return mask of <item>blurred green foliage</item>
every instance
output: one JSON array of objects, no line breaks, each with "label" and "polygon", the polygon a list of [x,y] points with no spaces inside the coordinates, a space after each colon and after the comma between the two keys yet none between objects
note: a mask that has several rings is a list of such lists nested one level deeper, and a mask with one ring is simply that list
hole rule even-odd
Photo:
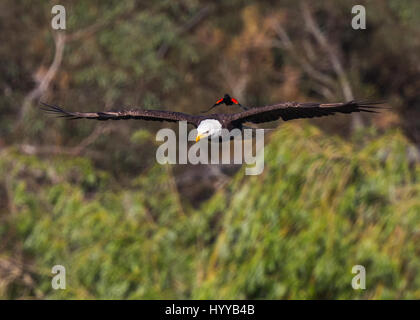
[{"label": "blurred green foliage", "polygon": [[[339,138],[327,137],[313,126],[285,125],[272,135],[265,151],[265,170],[261,176],[245,176],[242,169],[229,184],[196,210],[181,205],[170,167],[156,165],[140,176],[133,178],[131,190],[120,190],[117,183],[103,171],[94,169],[88,160],[57,157],[42,161],[36,157],[11,152],[1,157],[0,164],[1,176],[8,180],[14,209],[3,226],[2,233],[12,230],[14,239],[22,243],[24,254],[32,260],[29,273],[33,279],[33,287],[26,290],[27,295],[48,298],[128,298],[132,299],[179,298],[219,299],[248,298],[319,298],[420,298],[420,259],[418,243],[420,233],[420,166],[411,166],[403,151],[409,146],[399,131],[368,139],[359,148]],[[51,290],[51,267],[57,264],[65,265],[67,272],[67,290]],[[352,265],[365,265],[367,274],[366,290],[352,290]],[[2,298],[17,298],[23,289],[16,289],[20,282],[16,281],[2,288]]]}]

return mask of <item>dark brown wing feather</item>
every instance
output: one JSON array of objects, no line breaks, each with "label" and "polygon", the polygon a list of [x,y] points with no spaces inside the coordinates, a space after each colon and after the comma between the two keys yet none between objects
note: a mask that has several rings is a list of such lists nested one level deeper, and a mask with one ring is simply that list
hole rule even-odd
[{"label": "dark brown wing feather", "polygon": [[41,109],[48,113],[57,115],[60,117],[71,119],[88,119],[105,121],[106,120],[118,120],[137,119],[149,121],[164,121],[171,122],[186,121],[191,124],[197,126],[202,119],[202,116],[196,116],[178,112],[154,110],[139,110],[141,109],[133,110],[114,111],[94,112],[71,112],[63,109],[57,106],[50,105],[40,102],[43,106]]},{"label": "dark brown wing feather", "polygon": [[231,121],[234,123],[242,123],[246,122],[257,123],[261,123],[273,121],[280,119],[286,121],[294,119],[319,117],[333,115],[337,113],[343,113],[347,114],[355,112],[365,112],[376,113],[375,109],[384,107],[378,105],[382,102],[351,101],[344,103],[330,103],[326,104],[314,103],[308,103],[288,102],[272,105],[250,109],[250,110],[232,115]]}]

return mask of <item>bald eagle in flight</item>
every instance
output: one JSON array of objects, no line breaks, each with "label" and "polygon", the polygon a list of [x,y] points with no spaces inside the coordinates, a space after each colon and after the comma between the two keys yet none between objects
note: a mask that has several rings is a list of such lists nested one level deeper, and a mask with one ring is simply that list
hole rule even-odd
[{"label": "bald eagle in flight", "polygon": [[[222,135],[222,129],[232,130],[236,128],[242,130],[245,123],[252,123],[256,124],[274,121],[280,119],[286,121],[303,118],[310,118],[335,115],[337,113],[349,114],[355,112],[362,112],[377,113],[376,109],[384,107],[379,106],[380,102],[357,101],[348,101],[350,102],[330,103],[311,103],[285,102],[276,104],[253,108],[240,112],[231,114],[219,113],[204,115],[193,115],[179,112],[159,110],[143,110],[139,109],[135,110],[108,111],[98,112],[73,112],[65,110],[59,107],[42,103],[44,111],[66,118],[71,119],[112,120],[121,120],[134,119],[150,121],[161,121],[174,122],[185,121],[197,128],[196,142],[207,137],[214,138]],[[229,106],[230,100],[224,101],[223,99],[218,101],[215,105],[228,102]],[[239,104],[236,99],[232,104]],[[231,97],[225,97],[227,100]]]}]

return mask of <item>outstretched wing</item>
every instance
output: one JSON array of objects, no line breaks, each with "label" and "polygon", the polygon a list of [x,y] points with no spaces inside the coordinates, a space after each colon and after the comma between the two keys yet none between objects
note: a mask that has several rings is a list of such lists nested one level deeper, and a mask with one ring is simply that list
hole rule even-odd
[{"label": "outstretched wing", "polygon": [[88,119],[105,121],[106,120],[119,120],[136,119],[150,121],[161,121],[174,122],[185,121],[197,127],[201,119],[201,117],[178,112],[154,110],[139,110],[141,109],[133,110],[114,111],[94,112],[71,112],[63,109],[57,106],[50,105],[40,102],[43,106],[41,109],[48,113],[57,115],[60,117],[71,119]]},{"label": "outstretched wing", "polygon": [[201,111],[201,113],[206,113],[213,109],[215,107],[221,104],[222,104],[224,99],[222,98],[220,99],[208,109],[206,110]]},{"label": "outstretched wing", "polygon": [[354,101],[351,101],[343,103],[326,103],[328,104],[312,103],[284,102],[279,104],[255,108],[250,109],[250,110],[238,113],[232,115],[231,120],[232,122],[241,123],[247,122],[256,123],[261,123],[273,121],[280,119],[286,121],[295,119],[319,117],[333,115],[337,113],[342,113],[347,114],[355,112],[364,112],[377,113],[376,109],[385,107],[378,105],[383,102]]}]

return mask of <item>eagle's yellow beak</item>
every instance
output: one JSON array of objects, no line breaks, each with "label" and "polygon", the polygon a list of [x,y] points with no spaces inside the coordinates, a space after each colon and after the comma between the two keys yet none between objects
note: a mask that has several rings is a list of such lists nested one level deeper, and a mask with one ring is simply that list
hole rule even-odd
[{"label": "eagle's yellow beak", "polygon": [[202,134],[197,134],[196,138],[196,142],[197,142],[206,136]]}]

